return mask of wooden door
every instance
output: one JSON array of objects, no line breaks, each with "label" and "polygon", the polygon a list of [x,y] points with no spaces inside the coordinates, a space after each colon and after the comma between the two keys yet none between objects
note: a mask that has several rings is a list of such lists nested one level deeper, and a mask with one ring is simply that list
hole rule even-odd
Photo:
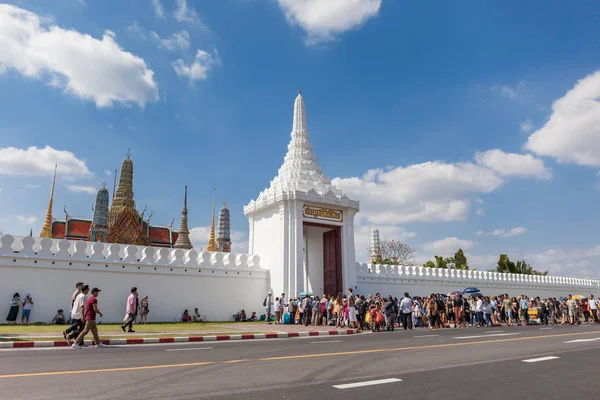
[{"label": "wooden door", "polygon": [[339,266],[341,265],[341,261],[338,248],[339,234],[338,230],[331,230],[323,233],[323,259],[324,293],[330,295],[336,295],[342,290],[341,285],[341,272]]}]

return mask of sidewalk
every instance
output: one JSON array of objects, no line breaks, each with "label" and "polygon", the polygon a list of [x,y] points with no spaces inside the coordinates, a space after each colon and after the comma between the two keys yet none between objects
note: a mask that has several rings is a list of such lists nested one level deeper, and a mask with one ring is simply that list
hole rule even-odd
[{"label": "sidewalk", "polygon": [[[361,331],[353,329],[339,329],[329,326],[276,325],[247,325],[247,329],[243,329],[237,326],[227,330],[233,333],[223,334],[217,334],[221,332],[205,331],[193,331],[189,330],[175,332],[171,331],[167,332],[121,333],[111,333],[103,334],[101,324],[98,329],[101,338],[108,337],[113,339],[102,340],[103,344],[110,345],[165,343],[240,340],[263,339],[273,339],[297,337],[343,335],[356,334]],[[0,348],[49,347],[64,347],[68,346],[65,340],[51,340],[55,338],[62,338],[62,335],[46,334],[39,334],[1,335],[1,339],[18,339],[20,340],[0,342]],[[164,337],[140,337],[143,336],[155,336],[157,335],[169,335]],[[93,344],[92,340],[86,340],[85,344]],[[261,333],[248,333],[261,330]],[[30,341],[23,341],[23,339],[33,339]],[[264,326],[264,330],[260,328]]]}]

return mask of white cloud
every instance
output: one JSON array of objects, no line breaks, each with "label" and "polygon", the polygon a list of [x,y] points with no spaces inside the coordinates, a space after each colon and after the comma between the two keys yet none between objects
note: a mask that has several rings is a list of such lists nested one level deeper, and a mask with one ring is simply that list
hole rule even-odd
[{"label": "white cloud", "polygon": [[25,187],[29,189],[36,189],[40,187],[40,184],[26,184]]},{"label": "white cloud", "polygon": [[74,185],[68,184],[67,187],[69,191],[74,192],[92,194],[96,194],[98,190],[94,187],[92,186]]},{"label": "white cloud", "polygon": [[30,147],[26,149],[19,149],[11,147],[0,148],[0,174],[5,175],[30,176],[50,176],[54,174],[55,165],[58,165],[58,174],[62,176],[76,176],[81,177],[93,175],[86,166],[85,161],[78,159],[73,153],[63,150],[56,150],[49,146],[42,149],[35,147]]},{"label": "white cloud", "polygon": [[532,122],[529,120],[527,120],[520,124],[520,131],[524,133],[528,133],[532,131],[534,127],[533,126]]},{"label": "white cloud", "polygon": [[112,171],[108,170],[104,170],[104,174],[107,176],[111,176],[112,175]]},{"label": "white cloud", "polygon": [[152,8],[156,16],[160,18],[164,18],[164,10],[160,0],[151,0],[151,2]]},{"label": "white cloud", "polygon": [[478,164],[489,168],[505,176],[510,176],[533,177],[540,179],[550,179],[552,175],[550,169],[545,166],[543,161],[534,157],[529,154],[524,154],[506,153],[498,149],[494,149],[483,152],[479,152],[475,155],[475,159]]},{"label": "white cloud", "polygon": [[466,240],[455,237],[447,237],[440,240],[427,243],[423,244],[422,246],[425,251],[433,252],[438,255],[454,254],[459,248],[466,250],[472,248],[474,242],[470,240]]},{"label": "white cloud", "polygon": [[[190,229],[190,240],[194,246],[194,248],[198,251],[206,249],[210,235],[210,226],[205,226],[201,227],[197,227]],[[248,241],[247,234],[243,232],[233,230],[231,231],[232,251],[234,253],[248,253]]]},{"label": "white cloud", "polygon": [[198,49],[194,60],[191,65],[186,65],[182,59],[178,59],[173,63],[173,67],[178,76],[188,79],[191,86],[193,86],[197,80],[206,80],[208,71],[215,65],[220,65],[221,61],[216,50],[212,55],[204,50]]},{"label": "white cloud", "polygon": [[480,208],[476,210],[475,213],[478,216],[483,216],[484,214],[484,210]]},{"label": "white cloud", "polygon": [[181,30],[181,31],[173,33],[170,37],[166,38],[161,38],[156,32],[152,31],[150,33],[151,37],[161,46],[169,50],[187,50],[190,45],[190,37],[189,33],[185,30]]},{"label": "white cloud", "polygon": [[[373,226],[365,225],[355,227],[355,242],[356,260],[360,262],[367,262],[370,258],[370,254],[369,250],[370,246],[370,233]],[[381,240],[387,239],[390,240],[394,240],[404,242],[410,245],[410,239],[417,235],[413,232],[408,231],[402,227],[391,225],[378,225],[377,228],[379,231]]]},{"label": "white cloud", "polygon": [[475,199],[476,203],[480,204],[484,204],[484,200],[478,197],[478,198]]},{"label": "white cloud", "polygon": [[527,229],[523,227],[515,227],[508,230],[501,229],[497,229],[493,231],[489,232],[485,232],[481,231],[476,232],[477,237],[478,236],[494,236],[511,237],[521,235],[527,232]]},{"label": "white cloud", "polygon": [[277,0],[280,8],[285,15],[288,23],[302,27],[309,34],[306,43],[309,45],[334,40],[336,36],[344,32],[362,25],[369,19],[378,15],[382,2],[381,0],[330,0],[326,1],[320,0]]},{"label": "white cloud", "polygon": [[140,21],[135,20],[127,29],[128,32],[139,33],[142,31],[142,28],[139,22]]},{"label": "white cloud", "polygon": [[22,223],[26,223],[24,224],[30,225],[34,224],[37,220],[37,218],[33,216],[28,217],[22,216],[17,216],[17,219]]},{"label": "white cloud", "polygon": [[188,5],[186,0],[177,0],[177,7],[174,12],[174,16],[177,21],[184,22],[192,22],[196,20],[197,16],[196,10],[192,7],[188,6]]},{"label": "white cloud", "polygon": [[85,100],[94,101],[98,107],[107,107],[116,102],[126,104],[137,104],[142,107],[148,102],[157,101],[159,97],[157,84],[154,79],[154,73],[147,66],[143,59],[122,49],[115,40],[114,32],[106,31],[101,40],[74,30],[68,30],[55,25],[51,25],[49,20],[29,11],[8,4],[0,4],[0,74],[12,68],[25,77],[35,79],[44,79],[52,86],[63,88],[65,92]]},{"label": "white cloud", "polygon": [[582,79],[561,98],[555,101],[552,106],[552,114],[544,126],[528,137],[525,148],[541,156],[555,157],[559,162],[570,163],[596,167],[600,166],[600,69]]},{"label": "white cloud", "polygon": [[470,163],[449,164],[439,161],[434,161],[386,170],[378,169],[370,170],[361,177],[336,178],[332,181],[334,185],[342,189],[349,197],[361,199],[361,212],[356,217],[378,224],[394,224],[418,221],[451,221],[462,220],[467,216],[470,203],[468,197],[473,194],[489,193],[503,185],[503,179],[492,170]]},{"label": "white cloud", "polygon": [[507,98],[516,100],[523,99],[526,95],[526,85],[525,81],[519,81],[515,86],[509,85],[497,85],[492,87],[493,90],[499,93],[503,96]]}]

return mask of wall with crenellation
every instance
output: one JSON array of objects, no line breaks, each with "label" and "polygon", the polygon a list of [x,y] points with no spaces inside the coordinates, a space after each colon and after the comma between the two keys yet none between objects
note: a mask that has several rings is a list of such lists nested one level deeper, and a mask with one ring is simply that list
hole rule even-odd
[{"label": "wall with crenellation", "polygon": [[0,237],[0,298],[6,306],[5,313],[14,293],[19,292],[23,298],[26,292],[30,292],[35,303],[32,312],[32,322],[50,322],[58,309],[68,310],[76,283],[80,281],[102,290],[98,299],[104,322],[119,322],[124,318],[126,300],[132,286],[137,286],[140,297],[149,295],[149,321],[172,321],[187,308],[192,315],[194,307],[199,307],[200,314],[214,321],[232,320],[232,315],[244,308],[248,314],[255,310],[259,316],[264,313],[262,303],[269,285],[269,272],[260,268],[260,257],[253,255],[211,252],[102,243],[4,235]]},{"label": "wall with crenellation", "polygon": [[532,297],[538,296],[542,298],[580,294],[586,296],[590,294],[600,295],[600,280],[581,278],[511,274],[483,271],[467,271],[448,269],[427,268],[420,266],[397,266],[357,263],[357,280],[356,285],[360,293],[365,295],[378,293],[400,297],[406,291],[412,296],[426,296],[432,293],[442,293],[446,294],[455,291],[461,291],[468,287],[477,287],[484,295],[496,295],[507,293],[511,296],[518,296],[522,294]]}]

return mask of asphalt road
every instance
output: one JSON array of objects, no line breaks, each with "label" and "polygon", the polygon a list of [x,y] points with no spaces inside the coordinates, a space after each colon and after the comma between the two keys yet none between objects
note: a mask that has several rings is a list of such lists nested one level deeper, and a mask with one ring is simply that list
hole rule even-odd
[{"label": "asphalt road", "polygon": [[0,399],[115,399],[119,398],[138,399],[313,399],[417,398],[424,399],[496,399],[525,398],[534,399],[597,398],[600,388],[595,372],[600,366],[600,325],[545,328],[534,327],[446,329],[434,332],[423,330],[327,337],[313,337],[292,339],[121,346],[98,349],[41,348],[0,350]]}]

